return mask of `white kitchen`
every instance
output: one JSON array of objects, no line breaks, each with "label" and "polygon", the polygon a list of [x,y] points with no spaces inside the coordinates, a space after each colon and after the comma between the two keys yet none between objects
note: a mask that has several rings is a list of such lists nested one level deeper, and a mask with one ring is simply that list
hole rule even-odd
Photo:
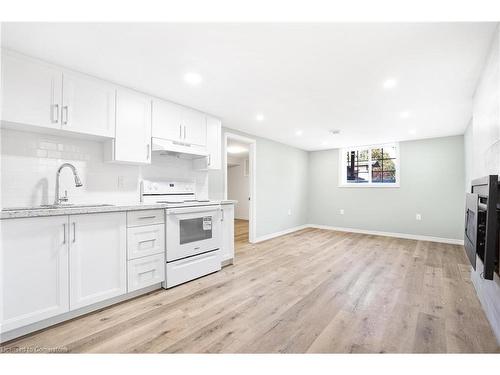
[{"label": "white kitchen", "polygon": [[[144,359],[143,353],[162,360],[200,358],[199,354],[217,353],[216,360],[232,359],[266,364],[262,352],[290,366],[296,360],[344,361],[334,354],[359,353],[360,363],[370,360],[365,354],[399,353],[404,366],[436,353],[447,362],[455,352],[465,361],[471,353],[498,353],[500,346],[500,165],[498,161],[500,138],[500,27],[497,21],[443,22],[73,22],[4,20],[0,17],[1,104],[0,109],[0,359],[43,352],[42,358],[76,358],[54,354],[128,354],[123,361]],[[244,373],[255,373],[250,365],[241,367]]]}]

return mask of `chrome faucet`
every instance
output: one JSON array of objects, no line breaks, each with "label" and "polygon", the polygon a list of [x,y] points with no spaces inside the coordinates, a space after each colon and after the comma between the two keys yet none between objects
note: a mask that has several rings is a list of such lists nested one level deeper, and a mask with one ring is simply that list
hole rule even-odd
[{"label": "chrome faucet", "polygon": [[62,169],[66,167],[69,167],[72,171],[74,176],[75,184],[76,187],[80,187],[83,186],[83,185],[79,177],[75,167],[72,164],[68,163],[63,163],[58,169],[56,174],[56,178],[55,197],[54,205],[60,205],[62,201],[63,202],[67,202],[68,201],[67,192],[66,192],[64,197],[60,197],[59,189],[60,181],[60,174]]}]

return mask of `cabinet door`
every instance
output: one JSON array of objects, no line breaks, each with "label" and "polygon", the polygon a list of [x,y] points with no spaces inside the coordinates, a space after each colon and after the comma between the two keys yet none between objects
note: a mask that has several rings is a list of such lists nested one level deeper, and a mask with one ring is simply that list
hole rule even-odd
[{"label": "cabinet door", "polygon": [[66,130],[93,135],[113,138],[115,135],[115,98],[116,92],[115,87],[109,84],[85,75],[71,72],[64,72],[63,77],[63,103],[61,115],[62,121],[62,128]]},{"label": "cabinet door", "polygon": [[216,170],[221,169],[221,122],[219,119],[212,117],[207,117],[207,151],[209,155],[208,158],[207,165],[208,169]]},{"label": "cabinet door", "polygon": [[221,206],[222,212],[222,261],[230,260],[234,259],[234,205],[230,204]]},{"label": "cabinet door", "polygon": [[57,129],[61,128],[62,72],[46,64],[13,54],[2,53],[2,120],[9,122]]},{"label": "cabinet door", "polygon": [[105,300],[126,293],[126,212],[106,213],[71,215],[69,221],[70,255],[69,259],[70,269],[70,308],[75,309]]},{"label": "cabinet door", "polygon": [[116,99],[116,131],[114,149],[114,160],[122,162],[143,163],[151,163],[151,102],[150,98],[142,94],[122,89],[118,89]]},{"label": "cabinet door", "polygon": [[156,138],[160,138],[175,141],[183,141],[182,116],[182,107],[176,104],[157,99],[153,99],[152,116],[152,136]]},{"label": "cabinet door", "polygon": [[27,325],[69,311],[68,284],[68,216],[63,216],[44,217],[2,220],[1,226],[3,262],[1,270],[3,301],[1,305],[1,331],[7,331]]},{"label": "cabinet door", "polygon": [[183,140],[185,143],[203,146],[207,145],[206,144],[206,116],[202,113],[191,109],[185,108],[182,113],[183,133]]},{"label": "cabinet door", "polygon": [[165,282],[165,258],[164,253],[153,255],[128,261],[128,292],[135,291],[155,284]]}]

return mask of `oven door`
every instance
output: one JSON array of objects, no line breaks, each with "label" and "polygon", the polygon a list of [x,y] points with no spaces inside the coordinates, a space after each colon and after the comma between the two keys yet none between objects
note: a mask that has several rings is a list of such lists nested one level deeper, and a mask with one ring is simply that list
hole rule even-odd
[{"label": "oven door", "polygon": [[220,206],[206,206],[204,207],[195,207],[166,209],[166,256],[167,262],[169,262],[202,253],[219,249],[221,245],[221,229]]},{"label": "oven door", "polygon": [[470,193],[466,195],[465,220],[464,245],[466,253],[473,268],[476,269],[477,236],[478,226],[478,198],[479,200],[478,194]]}]

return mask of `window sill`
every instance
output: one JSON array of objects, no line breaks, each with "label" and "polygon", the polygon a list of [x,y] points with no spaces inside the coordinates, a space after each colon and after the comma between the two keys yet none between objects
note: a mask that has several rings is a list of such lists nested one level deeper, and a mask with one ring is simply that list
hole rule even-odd
[{"label": "window sill", "polygon": [[368,183],[364,184],[360,183],[358,184],[352,183],[354,184],[339,184],[338,187],[341,188],[399,188],[401,184],[397,183],[389,184]]}]

